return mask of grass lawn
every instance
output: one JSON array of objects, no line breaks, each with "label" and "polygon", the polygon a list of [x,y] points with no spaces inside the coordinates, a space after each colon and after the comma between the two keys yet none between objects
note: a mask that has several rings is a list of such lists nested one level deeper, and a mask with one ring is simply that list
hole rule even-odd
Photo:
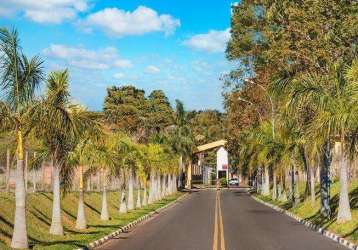
[{"label": "grass lawn", "polygon": [[[105,222],[100,220],[101,202],[101,193],[93,192],[85,194],[85,210],[88,226],[86,230],[79,231],[75,229],[75,225],[78,202],[78,193],[68,193],[61,199],[62,213],[62,218],[65,234],[64,236],[53,236],[48,233],[50,228],[52,209],[52,193],[39,193],[27,195],[27,224],[30,248],[35,249],[72,249],[85,246],[90,242],[100,238],[114,231],[120,227],[178,198],[182,193],[177,193],[144,208],[134,210],[126,214],[119,214],[119,192],[108,192],[107,196],[109,213],[111,217],[109,221]],[[15,204],[14,199],[14,193],[0,193],[0,249],[10,249],[11,237],[13,229],[13,220]],[[136,202],[136,194],[134,199]]]},{"label": "grass lawn", "polygon": [[[332,183],[331,188],[331,207],[333,215],[331,219],[324,218],[319,212],[320,204],[319,190],[319,186],[316,187],[316,199],[314,203],[311,202],[310,197],[307,198],[307,200],[301,202],[297,207],[293,207],[292,203],[288,202],[284,203],[276,201],[271,200],[271,197],[268,196],[256,195],[256,197],[281,207],[290,211],[302,218],[310,221],[322,227],[342,236],[355,243],[358,243],[358,181],[353,181],[350,185],[350,195],[349,193],[352,216],[352,221],[342,224],[338,224],[336,220],[338,211],[339,195],[339,182]],[[301,198],[304,190],[304,184],[300,184]]]}]

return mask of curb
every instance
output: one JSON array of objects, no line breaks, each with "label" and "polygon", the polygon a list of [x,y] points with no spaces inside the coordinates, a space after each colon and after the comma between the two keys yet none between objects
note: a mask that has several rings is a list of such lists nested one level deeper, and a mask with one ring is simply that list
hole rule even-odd
[{"label": "curb", "polygon": [[189,193],[186,193],[162,207],[159,208],[145,215],[144,215],[137,219],[121,227],[117,230],[99,239],[88,244],[88,246],[81,248],[76,249],[79,250],[84,250],[93,249],[103,244],[117,236],[122,233],[127,231],[135,226],[139,223],[148,219],[154,215],[167,208],[173,205],[179,201],[185,198],[188,194]]},{"label": "curb", "polygon": [[264,201],[254,196],[250,196],[258,202],[263,204],[273,209],[290,217],[294,219],[300,223],[301,224],[317,232],[334,241],[352,250],[358,250],[358,246],[338,235],[320,227],[319,226],[299,217],[296,215],[288,211],[277,206]]}]

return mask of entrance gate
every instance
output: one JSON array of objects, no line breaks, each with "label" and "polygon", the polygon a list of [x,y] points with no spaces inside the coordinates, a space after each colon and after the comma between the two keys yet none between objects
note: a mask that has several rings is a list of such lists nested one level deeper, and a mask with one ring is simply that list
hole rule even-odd
[{"label": "entrance gate", "polygon": [[[198,162],[193,164],[189,164],[187,171],[187,175],[186,188],[191,188],[193,184],[200,182],[204,184],[211,184],[213,180],[209,179],[211,178],[212,169],[208,167],[203,167],[204,157],[204,152],[214,149],[219,148],[217,152],[216,177],[215,181],[223,177],[225,177],[228,181],[228,173],[229,169],[228,160],[228,153],[224,147],[228,141],[225,140],[221,140],[203,145],[197,147],[196,151],[193,153],[198,155]],[[198,180],[198,176],[200,176],[201,180]]]}]

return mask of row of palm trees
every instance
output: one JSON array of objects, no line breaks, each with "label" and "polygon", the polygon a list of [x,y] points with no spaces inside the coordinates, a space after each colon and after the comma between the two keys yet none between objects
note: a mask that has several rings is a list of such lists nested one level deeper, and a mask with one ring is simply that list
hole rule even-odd
[{"label": "row of palm trees", "polygon": [[350,66],[340,63],[333,65],[328,74],[318,74],[312,73],[298,76],[287,81],[279,80],[272,83],[267,89],[269,95],[273,98],[276,111],[274,115],[275,128],[271,119],[261,121],[258,125],[243,132],[240,138],[240,164],[242,168],[247,168],[251,174],[257,176],[258,191],[265,195],[272,195],[272,199],[284,201],[288,199],[296,206],[300,201],[298,186],[298,173],[302,172],[306,181],[305,198],[311,197],[312,201],[316,200],[315,191],[315,186],[317,179],[315,174],[318,168],[320,187],[321,213],[328,218],[332,217],[330,202],[330,174],[332,162],[336,162],[339,169],[340,190],[337,222],[342,223],[352,220],[350,205],[348,183],[348,169],[349,165],[356,169],[354,162],[357,155],[358,118],[358,61],[354,61]]},{"label": "row of palm trees", "polygon": [[[0,49],[1,53],[0,69],[1,73],[0,126],[1,130],[11,134],[16,142],[16,165],[15,208],[14,227],[11,244],[11,248],[28,248],[26,221],[26,195],[24,179],[24,143],[30,135],[38,138],[41,143],[41,148],[37,150],[33,166],[47,160],[53,168],[53,206],[50,233],[56,235],[63,235],[63,229],[61,218],[61,191],[66,192],[72,184],[74,173],[79,172],[79,198],[76,228],[80,230],[87,226],[84,210],[84,183],[89,173],[101,173],[102,179],[102,201],[101,220],[109,220],[107,205],[107,177],[112,176],[119,176],[121,185],[117,188],[121,191],[120,208],[118,212],[124,213],[135,208],[134,201],[134,183],[136,178],[137,185],[141,187],[136,198],[136,207],[152,203],[161,198],[176,191],[177,167],[178,159],[177,154],[180,150],[174,153],[172,149],[164,145],[154,144],[142,145],[135,142],[125,135],[114,132],[104,126],[101,117],[72,102],[69,91],[69,74],[67,70],[51,72],[46,79],[43,72],[43,62],[39,57],[27,58],[23,53],[19,43],[18,32],[14,30],[0,29]],[[45,80],[47,84],[44,95],[39,96],[39,86]]]}]

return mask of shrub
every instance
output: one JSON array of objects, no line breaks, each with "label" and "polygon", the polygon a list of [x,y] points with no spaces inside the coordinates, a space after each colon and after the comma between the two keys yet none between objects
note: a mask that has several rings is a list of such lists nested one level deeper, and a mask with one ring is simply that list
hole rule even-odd
[{"label": "shrub", "polygon": [[224,176],[223,178],[220,178],[220,185],[223,187],[227,187],[227,180]]}]

